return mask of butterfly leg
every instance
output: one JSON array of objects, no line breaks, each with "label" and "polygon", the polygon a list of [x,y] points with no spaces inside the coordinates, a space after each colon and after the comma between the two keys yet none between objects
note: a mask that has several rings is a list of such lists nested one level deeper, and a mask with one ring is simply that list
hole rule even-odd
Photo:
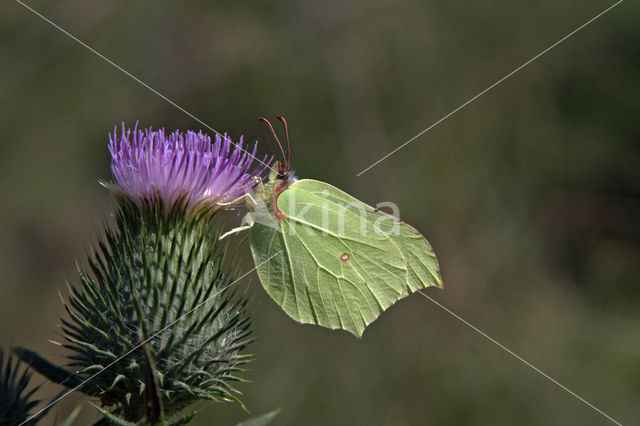
[{"label": "butterfly leg", "polygon": [[219,237],[219,241],[231,235],[239,233],[246,230],[251,229],[255,222],[254,218],[252,213],[247,213],[244,217],[242,221],[243,225],[232,229],[229,231],[223,234]]},{"label": "butterfly leg", "polygon": [[252,207],[257,205],[257,201],[256,200],[252,195],[251,193],[247,193],[231,201],[227,202],[218,202],[217,204],[221,206],[231,206],[235,205],[240,201],[244,199],[245,199],[248,205],[248,206]]},{"label": "butterfly leg", "polygon": [[220,236],[218,240],[222,240],[225,238],[229,236],[252,228],[252,225],[245,225],[247,226],[242,226],[234,228]]},{"label": "butterfly leg", "polygon": [[219,203],[222,205],[229,205],[237,203],[241,199],[246,199],[247,207],[249,211],[243,218],[241,226],[234,228],[220,236],[219,239],[221,240],[229,236],[252,228],[256,222],[268,226],[277,227],[277,225],[263,200],[260,198],[255,198],[250,192],[229,203]]}]

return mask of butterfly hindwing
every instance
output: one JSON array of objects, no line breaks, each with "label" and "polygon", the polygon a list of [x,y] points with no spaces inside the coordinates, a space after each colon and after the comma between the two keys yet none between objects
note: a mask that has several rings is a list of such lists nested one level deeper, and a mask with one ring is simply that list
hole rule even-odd
[{"label": "butterfly hindwing", "polygon": [[[353,241],[346,242],[330,234],[311,234],[308,227],[294,220],[285,220],[282,225],[284,241],[289,253],[294,253],[292,267],[293,286],[296,293],[301,322],[321,325],[326,327],[344,329],[359,336],[367,325],[373,321],[386,308],[388,299],[396,299],[402,292],[402,284],[396,281],[396,289],[382,279],[380,268],[369,259],[360,254],[364,251],[374,250],[383,254],[382,250]],[[388,249],[395,249],[391,245]]]},{"label": "butterfly hindwing", "polygon": [[[250,240],[250,244],[253,257],[260,280],[267,293],[282,307],[291,306],[293,299],[291,269],[287,252],[285,249],[282,231],[278,226],[271,226],[260,223],[256,223],[251,227]],[[294,318],[294,314],[285,309],[288,314]]]},{"label": "butterfly hindwing", "polygon": [[[405,279],[411,293],[419,289],[431,286],[443,287],[440,275],[439,266],[435,254],[430,244],[422,234],[410,225],[383,212],[374,210],[368,213],[369,220],[374,221],[378,221],[383,232],[387,233],[392,242],[397,246],[401,253],[405,263],[406,271],[406,275]],[[382,214],[391,220],[380,220]]]}]

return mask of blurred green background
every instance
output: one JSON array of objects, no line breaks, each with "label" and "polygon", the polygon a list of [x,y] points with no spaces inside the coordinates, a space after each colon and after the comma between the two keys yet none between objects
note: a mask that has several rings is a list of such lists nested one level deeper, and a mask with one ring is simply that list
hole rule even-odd
[{"label": "blurred green background", "polygon": [[[359,178],[356,174],[613,3],[600,0],[523,2],[454,0],[442,2],[376,0],[287,2],[283,1],[113,1],[47,0],[27,3],[219,131],[260,139],[262,153],[277,153],[272,139],[256,118],[281,113],[288,119],[293,141],[293,163],[298,175],[330,182],[368,203],[390,200],[400,205],[402,217],[426,234],[439,256],[445,288],[427,293],[625,425],[640,420],[640,121],[640,5],[629,0]],[[173,129],[201,129],[201,125],[17,3],[7,0],[0,7],[0,319],[0,346],[25,345],[61,362],[61,352],[46,340],[58,338],[57,319],[62,307],[57,295],[67,279],[75,282],[74,264],[94,240],[95,229],[111,208],[110,196],[97,182],[110,177],[106,134],[120,122]],[[245,376],[255,382],[242,386],[248,406],[254,415],[283,406],[277,425],[600,425],[609,421],[420,295],[414,295],[392,307],[366,331],[361,341],[343,333],[294,324],[264,293],[254,273],[243,283],[251,294],[257,341],[250,349],[259,356]],[[232,404],[202,404],[198,424],[232,425],[248,415]],[[80,402],[75,394],[66,398],[44,424],[58,422]],[[85,402],[79,425],[96,419],[95,410]],[[248,247],[243,247],[243,271],[252,268]],[[53,396],[58,389],[46,386],[40,396]]]}]

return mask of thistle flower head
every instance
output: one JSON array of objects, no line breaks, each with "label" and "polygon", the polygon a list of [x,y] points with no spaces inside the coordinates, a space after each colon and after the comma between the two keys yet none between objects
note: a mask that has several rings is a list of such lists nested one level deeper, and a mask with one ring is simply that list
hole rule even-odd
[{"label": "thistle flower head", "polygon": [[169,134],[163,129],[154,131],[150,128],[143,130],[136,128],[126,130],[124,123],[119,136],[115,127],[110,137],[109,148],[112,157],[111,168],[116,183],[106,185],[109,189],[139,205],[146,203],[161,203],[166,209],[181,201],[187,210],[198,204],[202,204],[214,210],[233,202],[252,190],[256,186],[269,164],[266,157],[258,162],[262,164],[255,168],[251,168],[257,149],[257,142],[251,152],[244,149],[242,137],[237,145],[227,136],[216,135],[213,143],[210,136],[200,132],[188,131],[184,133],[177,130]]}]

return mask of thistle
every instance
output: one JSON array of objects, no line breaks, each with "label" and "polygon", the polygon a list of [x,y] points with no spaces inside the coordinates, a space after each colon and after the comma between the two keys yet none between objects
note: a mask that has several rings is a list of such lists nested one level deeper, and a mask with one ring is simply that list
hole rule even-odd
[{"label": "thistle", "polygon": [[227,247],[220,244],[213,219],[217,211],[232,204],[256,185],[266,166],[250,169],[257,147],[250,155],[239,145],[232,149],[230,139],[217,136],[214,143],[203,133],[127,130],[123,127],[120,137],[114,132],[110,137],[111,168],[116,182],[104,184],[116,195],[117,205],[114,225],[106,224],[96,247],[88,257],[87,268],[78,266],[79,286],[69,288],[64,307],[70,317],[61,323],[69,364],[57,367],[29,350],[18,348],[16,353],[49,379],[99,399],[102,414],[111,421],[161,423],[165,416],[173,416],[196,400],[240,401],[231,383],[243,380],[237,376],[251,357],[241,353],[251,340],[245,299],[236,294],[232,272],[234,261]]},{"label": "thistle", "polygon": [[35,425],[46,413],[44,411],[33,417],[30,413],[33,408],[43,401],[32,398],[39,388],[39,385],[31,389],[27,389],[31,380],[32,374],[19,360],[13,358],[9,355],[5,357],[4,351],[0,350],[0,425],[15,425],[23,423],[26,425]]}]

